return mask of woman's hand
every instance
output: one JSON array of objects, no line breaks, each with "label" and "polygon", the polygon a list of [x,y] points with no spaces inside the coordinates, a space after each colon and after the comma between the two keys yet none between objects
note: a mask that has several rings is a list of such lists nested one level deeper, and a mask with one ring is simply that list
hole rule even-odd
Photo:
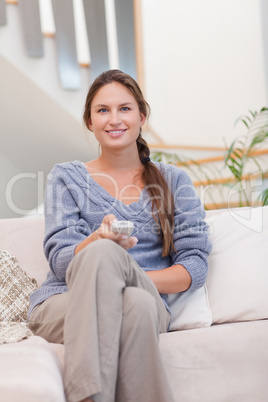
[{"label": "woman's hand", "polygon": [[123,234],[119,234],[115,233],[111,230],[112,221],[117,220],[116,218],[113,214],[109,214],[104,217],[102,222],[99,228],[94,233],[96,237],[95,238],[96,240],[101,239],[109,239],[114,241],[125,249],[129,249],[137,244],[138,240],[136,237],[129,237]]},{"label": "woman's hand", "polygon": [[112,214],[109,214],[104,217],[102,222],[99,228],[84,240],[76,246],[75,255],[89,244],[99,239],[109,239],[115,241],[119,245],[125,249],[129,249],[137,244],[138,240],[136,237],[128,237],[123,234],[119,234],[112,232],[111,227],[113,221],[118,219]]}]

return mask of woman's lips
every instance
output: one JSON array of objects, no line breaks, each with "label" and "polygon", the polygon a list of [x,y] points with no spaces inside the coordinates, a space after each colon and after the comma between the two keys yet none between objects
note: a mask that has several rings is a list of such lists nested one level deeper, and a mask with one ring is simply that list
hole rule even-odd
[{"label": "woman's lips", "polygon": [[125,133],[126,129],[122,129],[118,130],[106,130],[106,133],[110,136],[114,138],[119,137]]}]

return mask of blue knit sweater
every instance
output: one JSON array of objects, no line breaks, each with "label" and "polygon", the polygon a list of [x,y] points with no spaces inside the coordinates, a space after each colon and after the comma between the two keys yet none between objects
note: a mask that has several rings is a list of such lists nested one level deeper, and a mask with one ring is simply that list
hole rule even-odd
[{"label": "blue knit sweater", "polygon": [[[162,244],[159,237],[157,226],[151,214],[151,201],[145,188],[142,192],[138,201],[128,205],[114,198],[93,179],[82,162],[74,161],[55,165],[48,178],[46,190],[45,205],[45,226],[44,251],[51,268],[43,285],[31,295],[28,317],[35,306],[53,295],[67,291],[67,286],[65,280],[67,267],[74,256],[76,246],[100,226],[104,216],[108,214],[114,214],[118,220],[132,220],[135,226],[132,234],[138,238],[138,244],[127,251],[145,271],[152,270],[160,270],[175,264],[181,264],[186,268],[192,279],[190,289],[197,289],[205,283],[208,265],[207,258],[211,245],[208,239],[207,226],[204,221],[205,212],[188,175],[182,170],[172,165],[167,165],[160,163],[155,163],[164,176],[174,196],[175,205],[174,245],[177,252],[172,252],[168,257],[162,257]],[[168,311],[167,295],[161,295]]]}]

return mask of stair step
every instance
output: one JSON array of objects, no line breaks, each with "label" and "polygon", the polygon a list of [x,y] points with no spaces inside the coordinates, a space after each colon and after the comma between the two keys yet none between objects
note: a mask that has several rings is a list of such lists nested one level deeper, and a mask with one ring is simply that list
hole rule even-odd
[{"label": "stair step", "polygon": [[73,11],[73,5],[72,0],[64,0],[64,12],[62,7],[63,3],[61,0],[52,0],[53,11],[54,15],[54,20],[57,34],[55,38],[56,39],[58,68],[62,89],[73,90],[79,89],[81,85],[81,76],[77,59],[76,43],[75,38],[74,16]]},{"label": "stair step", "polygon": [[27,55],[31,57],[43,57],[44,53],[43,44],[43,39],[41,29],[40,12],[39,7],[39,3],[35,0],[20,0],[18,8],[23,29],[23,32]]},{"label": "stair step", "polygon": [[6,16],[6,7],[5,0],[0,0],[0,25],[5,25],[7,21]]}]

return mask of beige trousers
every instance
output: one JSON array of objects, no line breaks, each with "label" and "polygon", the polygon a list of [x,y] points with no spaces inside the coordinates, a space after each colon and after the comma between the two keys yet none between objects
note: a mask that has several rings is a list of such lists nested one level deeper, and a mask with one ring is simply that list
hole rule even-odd
[{"label": "beige trousers", "polygon": [[130,402],[134,401],[155,402],[170,402],[174,401],[160,353],[158,341],[159,333],[166,332],[170,317],[154,284],[128,253],[114,242],[109,240],[99,240],[90,244],[76,255],[68,267],[66,278],[69,292],[51,297],[34,309],[30,317],[29,324],[33,332],[52,342],[65,343],[65,361],[64,382],[68,402],[78,402],[89,396],[97,402]]}]

